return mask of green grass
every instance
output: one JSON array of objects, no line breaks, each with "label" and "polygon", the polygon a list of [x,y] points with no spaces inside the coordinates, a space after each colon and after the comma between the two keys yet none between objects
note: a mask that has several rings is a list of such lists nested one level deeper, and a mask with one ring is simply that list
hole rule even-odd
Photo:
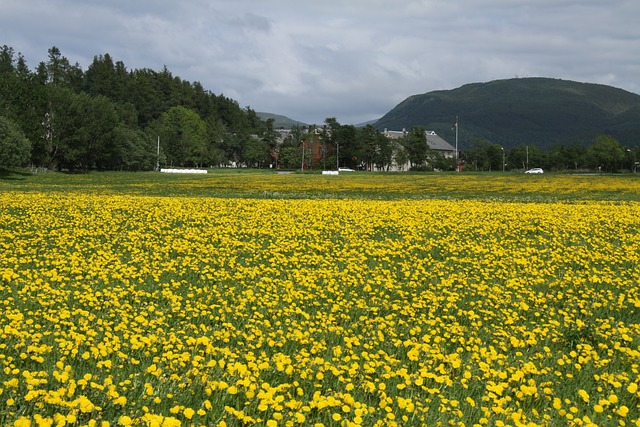
[{"label": "green grass", "polygon": [[0,191],[77,192],[158,196],[268,198],[324,198],[407,199],[476,199],[530,201],[566,201],[589,200],[640,201],[640,174],[610,175],[585,175],[549,174],[532,176],[519,173],[373,173],[360,172],[344,173],[338,176],[327,176],[320,173],[298,173],[280,174],[267,170],[233,169],[213,169],[206,175],[170,174],[151,172],[96,172],[77,174],[53,172],[34,174],[28,172],[0,170]]}]

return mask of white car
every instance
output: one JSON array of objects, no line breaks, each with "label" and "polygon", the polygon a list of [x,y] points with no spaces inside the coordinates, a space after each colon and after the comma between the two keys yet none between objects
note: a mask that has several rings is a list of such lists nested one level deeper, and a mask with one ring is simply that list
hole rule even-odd
[{"label": "white car", "polygon": [[346,172],[353,172],[354,170],[350,168],[345,167],[341,167],[340,166],[339,171]]},{"label": "white car", "polygon": [[540,174],[544,173],[544,172],[542,168],[533,168],[526,171],[525,172],[525,173],[530,174]]}]

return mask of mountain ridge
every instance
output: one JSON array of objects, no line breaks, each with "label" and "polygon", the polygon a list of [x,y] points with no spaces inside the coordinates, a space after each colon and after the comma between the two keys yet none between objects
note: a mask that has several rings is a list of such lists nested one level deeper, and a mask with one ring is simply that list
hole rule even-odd
[{"label": "mountain ridge", "polygon": [[555,144],[589,144],[597,134],[610,134],[624,144],[636,145],[640,143],[640,95],[610,86],[541,77],[527,77],[492,81],[484,83],[470,83],[451,90],[438,90],[409,96],[377,121],[375,127],[379,130],[387,129],[391,130],[408,129],[416,125],[434,131],[446,139],[451,140],[455,137],[454,123],[458,117],[460,146],[470,146],[476,140],[481,139],[508,147],[524,144],[534,144],[543,147]]}]

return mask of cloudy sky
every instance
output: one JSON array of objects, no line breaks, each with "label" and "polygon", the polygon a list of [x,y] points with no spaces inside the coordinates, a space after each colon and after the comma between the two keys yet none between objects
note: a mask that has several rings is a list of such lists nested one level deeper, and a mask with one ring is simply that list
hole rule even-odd
[{"label": "cloudy sky", "polygon": [[173,74],[187,81],[200,81],[207,90],[238,100],[240,106],[284,115],[309,123],[322,124],[327,117],[336,117],[341,124],[355,124],[380,117],[410,95],[458,87],[464,84],[509,78],[540,76],[611,85],[640,94],[640,0],[222,0],[0,0],[0,45],[7,45],[22,53],[31,69],[47,59],[47,49],[56,45],[68,59],[86,69],[96,55],[109,53],[115,61],[123,61],[128,69],[149,68],[160,71],[165,64]]}]

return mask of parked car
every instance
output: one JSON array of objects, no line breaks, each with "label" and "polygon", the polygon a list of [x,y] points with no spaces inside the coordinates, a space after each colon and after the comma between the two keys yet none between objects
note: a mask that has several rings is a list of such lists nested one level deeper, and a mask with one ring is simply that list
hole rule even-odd
[{"label": "parked car", "polygon": [[542,168],[533,168],[526,171],[525,172],[525,173],[530,174],[540,174],[544,173],[544,172]]},{"label": "parked car", "polygon": [[350,168],[345,167],[341,167],[340,166],[339,171],[348,172],[353,172],[354,170]]}]

